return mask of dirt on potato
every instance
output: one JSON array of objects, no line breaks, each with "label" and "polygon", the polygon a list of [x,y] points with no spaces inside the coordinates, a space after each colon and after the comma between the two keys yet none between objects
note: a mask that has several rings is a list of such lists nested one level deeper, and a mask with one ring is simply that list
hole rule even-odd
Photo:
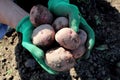
[{"label": "dirt on potato", "polygon": [[77,5],[80,10],[81,13],[86,20],[93,29],[95,32],[95,39],[96,37],[95,45],[92,51],[90,56],[87,60],[83,59],[81,60],[77,60],[77,63],[74,68],[73,67],[70,71],[62,72],[56,75],[51,75],[49,74],[44,70],[40,67],[28,51],[21,46],[21,35],[17,33],[14,31],[9,31],[6,35],[1,41],[0,39],[0,80],[120,80],[120,0],[70,0]]},{"label": "dirt on potato", "polygon": [[75,63],[76,63],[74,58],[73,57],[73,56],[70,51],[67,50],[62,47],[58,47],[58,48],[53,49],[46,52],[45,55],[45,60],[46,64],[54,70],[59,71],[67,71],[73,67],[74,67]]}]

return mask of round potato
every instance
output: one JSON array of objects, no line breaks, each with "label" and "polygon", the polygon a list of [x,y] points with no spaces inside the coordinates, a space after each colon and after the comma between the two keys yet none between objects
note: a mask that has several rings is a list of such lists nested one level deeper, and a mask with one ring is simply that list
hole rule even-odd
[{"label": "round potato", "polygon": [[77,49],[71,51],[72,54],[75,59],[77,59],[83,56],[86,50],[84,45],[80,45]]},{"label": "round potato", "polygon": [[87,39],[87,34],[84,30],[80,29],[79,30],[78,34],[81,40],[81,44],[85,44],[85,43]]},{"label": "round potato", "polygon": [[42,24],[44,25],[39,25],[41,26],[37,27],[33,30],[32,38],[33,44],[41,46],[45,47],[43,46],[48,46],[53,43],[55,36],[55,32],[51,25],[47,24]]},{"label": "round potato", "polygon": [[36,5],[35,7],[34,5],[31,9],[30,14],[30,19],[32,24],[36,27],[42,24],[51,24],[53,20],[53,16],[49,10],[45,7],[41,5]]},{"label": "round potato", "polygon": [[75,64],[75,60],[70,52],[66,50],[62,47],[59,47],[59,48],[48,51],[45,56],[45,60],[46,64],[54,70],[59,71],[66,71],[73,67]]},{"label": "round potato", "polygon": [[79,47],[79,46],[81,42],[81,41],[78,35],[73,29],[69,28],[62,28],[62,29],[58,31],[55,35],[55,40],[62,46],[67,49],[73,50]]},{"label": "round potato", "polygon": [[57,31],[61,29],[69,26],[68,19],[65,17],[59,17],[55,19],[52,25],[54,27],[55,31]]}]

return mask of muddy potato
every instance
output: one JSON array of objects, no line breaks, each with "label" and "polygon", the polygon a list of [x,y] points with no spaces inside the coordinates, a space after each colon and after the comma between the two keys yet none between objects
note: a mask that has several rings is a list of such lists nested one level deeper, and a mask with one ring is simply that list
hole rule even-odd
[{"label": "muddy potato", "polygon": [[57,31],[61,29],[69,26],[68,19],[65,17],[59,17],[55,19],[52,25],[54,27],[55,31]]},{"label": "muddy potato", "polygon": [[73,67],[75,64],[75,60],[70,52],[66,50],[62,47],[59,47],[59,48],[48,51],[45,56],[45,60],[46,64],[54,70],[59,71],[66,71]]},{"label": "muddy potato", "polygon": [[62,46],[67,49],[73,50],[79,47],[79,46],[81,42],[81,41],[78,35],[73,29],[69,28],[62,28],[62,29],[58,31],[55,35],[55,40]]},{"label": "muddy potato", "polygon": [[87,34],[84,30],[80,29],[79,30],[78,35],[79,35],[81,42],[81,44],[85,44],[85,43],[87,39]]},{"label": "muddy potato", "polygon": [[35,28],[33,31],[32,38],[33,44],[41,46],[48,46],[53,43],[55,35],[55,32],[51,25],[47,24],[42,24],[44,25],[40,25],[40,26]]},{"label": "muddy potato", "polygon": [[81,58],[84,54],[86,50],[85,46],[84,45],[80,45],[77,49],[71,51],[72,54],[75,59]]},{"label": "muddy potato", "polygon": [[32,24],[36,27],[42,24],[51,24],[53,20],[53,16],[49,10],[45,7],[41,5],[36,5],[35,7],[34,5],[31,9],[30,14],[30,19]]}]

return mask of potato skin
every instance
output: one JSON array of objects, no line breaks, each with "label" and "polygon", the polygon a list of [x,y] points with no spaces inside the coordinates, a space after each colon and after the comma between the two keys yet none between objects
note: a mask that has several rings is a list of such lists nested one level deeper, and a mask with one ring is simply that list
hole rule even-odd
[{"label": "potato skin", "polygon": [[59,17],[55,19],[52,25],[54,27],[55,31],[57,31],[61,29],[69,26],[68,19],[65,17]]},{"label": "potato skin", "polygon": [[85,44],[85,43],[87,39],[87,34],[84,30],[80,29],[79,30],[78,34],[81,41],[81,44]]},{"label": "potato skin", "polygon": [[51,25],[47,24],[42,24],[44,25],[40,25],[40,26],[35,28],[33,31],[32,38],[33,44],[40,46],[44,46],[42,47],[47,46],[48,46],[52,44],[54,40],[55,34],[55,32]]},{"label": "potato skin", "polygon": [[84,30],[80,29],[79,28],[78,34],[81,41],[81,42],[80,46],[76,49],[71,51],[71,52],[73,55],[75,59],[81,58],[85,53],[86,52],[85,43],[87,39],[87,34]]},{"label": "potato skin", "polygon": [[59,47],[59,48],[48,51],[45,56],[45,60],[46,64],[54,70],[59,71],[66,71],[73,67],[75,64],[75,60],[70,52],[66,50],[62,47]]},{"label": "potato skin", "polygon": [[72,54],[75,59],[81,58],[84,54],[86,50],[85,46],[84,45],[80,45],[77,49],[71,51]]},{"label": "potato skin", "polygon": [[78,48],[81,42],[81,41],[78,35],[73,29],[69,28],[62,28],[62,29],[58,31],[55,35],[55,39],[59,44],[65,48],[70,50],[74,50],[74,49]]},{"label": "potato skin", "polygon": [[42,24],[51,24],[53,20],[53,15],[52,14],[45,6],[41,5],[36,5],[32,7],[30,11],[30,20],[32,24],[36,27]]}]

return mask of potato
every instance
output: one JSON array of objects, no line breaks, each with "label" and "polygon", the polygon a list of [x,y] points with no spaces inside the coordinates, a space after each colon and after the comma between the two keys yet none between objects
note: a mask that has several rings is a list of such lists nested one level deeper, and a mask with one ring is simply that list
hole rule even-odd
[{"label": "potato", "polygon": [[51,25],[47,24],[42,24],[44,25],[39,25],[41,26],[37,27],[33,30],[32,38],[33,44],[41,46],[45,47],[43,46],[48,46],[53,43],[55,36],[55,32]]},{"label": "potato", "polygon": [[75,59],[77,59],[83,56],[86,50],[85,46],[84,45],[80,45],[77,49],[71,51],[72,54]]},{"label": "potato", "polygon": [[79,46],[81,42],[81,41],[78,35],[73,29],[69,28],[62,28],[62,29],[58,31],[55,35],[55,40],[62,46],[67,49],[73,50],[79,47]]},{"label": "potato", "polygon": [[62,47],[60,47],[55,49],[54,49],[47,52],[46,51],[45,60],[46,64],[54,70],[59,71],[66,71],[73,67],[75,64],[75,60],[70,52],[66,50]]},{"label": "potato", "polygon": [[45,7],[41,5],[36,5],[35,7],[34,5],[31,9],[30,14],[30,19],[32,24],[36,27],[42,24],[51,24],[53,20],[53,16],[49,10]]},{"label": "potato", "polygon": [[85,43],[87,39],[87,34],[84,30],[80,29],[79,30],[78,34],[81,40],[81,44],[85,44]]},{"label": "potato", "polygon": [[57,31],[61,29],[69,26],[68,19],[65,17],[59,17],[55,19],[52,25],[54,27],[55,31]]},{"label": "potato", "polygon": [[87,34],[84,30],[80,29],[79,30],[78,34],[81,41],[81,42],[80,46],[76,49],[71,51],[71,52],[73,55],[75,59],[77,59],[83,56],[86,50],[85,45],[85,43],[87,39]]}]

